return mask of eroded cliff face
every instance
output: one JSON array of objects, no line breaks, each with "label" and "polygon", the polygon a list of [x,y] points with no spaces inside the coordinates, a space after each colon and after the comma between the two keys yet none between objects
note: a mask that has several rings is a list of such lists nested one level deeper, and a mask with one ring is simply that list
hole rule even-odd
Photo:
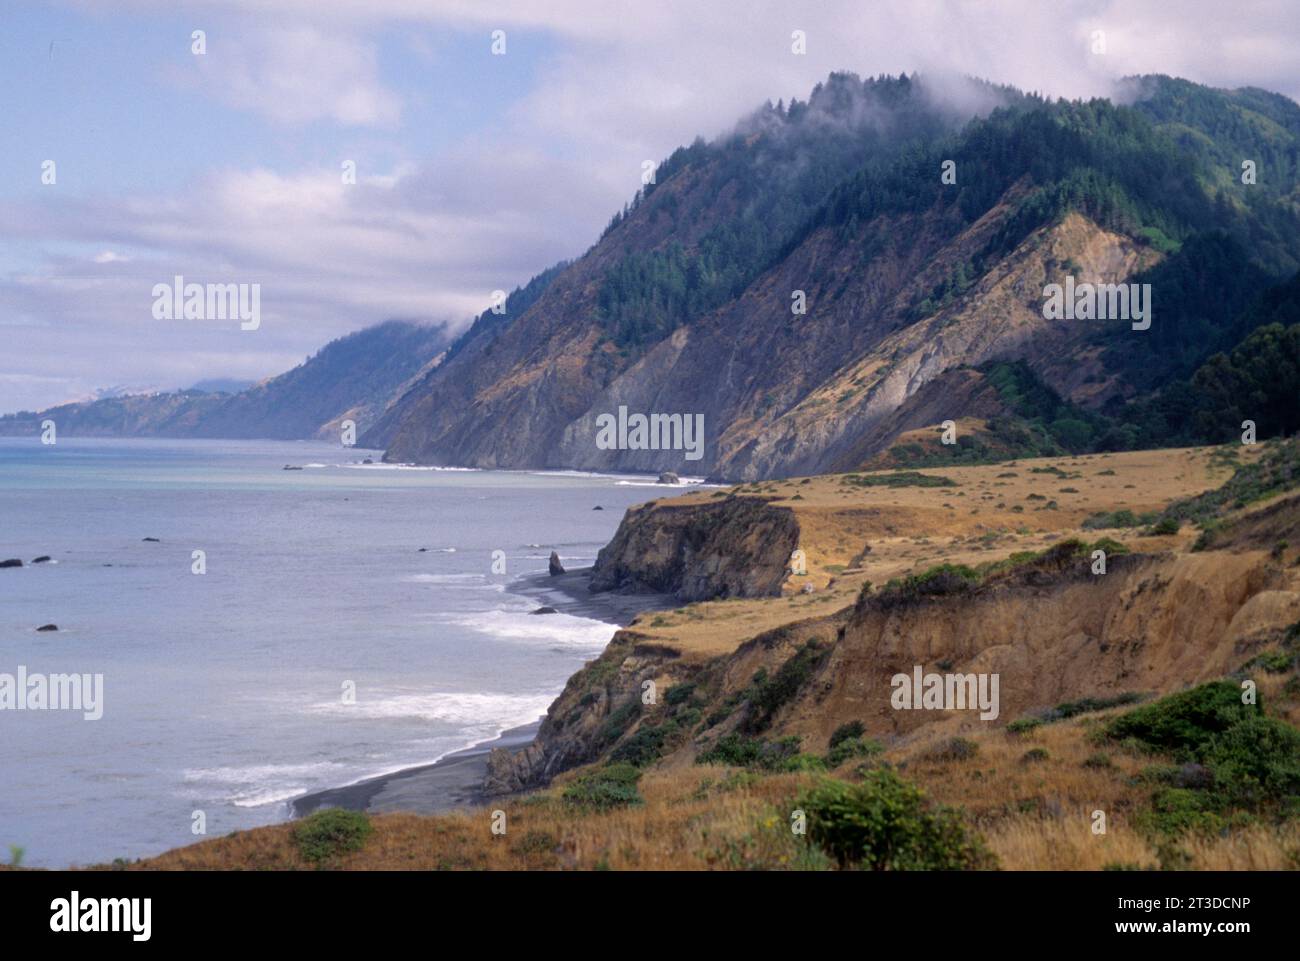
[{"label": "eroded cliff face", "polygon": [[[650,745],[668,764],[687,763],[727,734],[759,732],[767,740],[798,734],[806,751],[824,751],[834,729],[859,720],[869,735],[896,745],[920,734],[998,725],[1066,701],[1124,693],[1161,694],[1234,672],[1300,620],[1300,573],[1274,551],[1235,548],[1111,556],[1106,574],[1093,574],[1090,555],[1068,545],[978,583],[939,582],[921,591],[865,590],[854,606],[827,616],[805,619],[763,633],[720,658],[692,657],[665,645],[646,644],[634,629],[621,631],[600,658],[575,675],[550,710],[535,743],[521,755],[494,753],[489,788],[502,793],[540,786],[568,768]],[[981,721],[978,711],[898,710],[891,707],[891,678],[920,666],[926,672],[999,675],[998,717]],[[805,658],[807,670],[790,673],[790,688],[762,724],[755,726],[755,676],[776,677],[797,658]],[[1294,500],[1266,523],[1294,525],[1300,508]],[[643,703],[646,681],[655,683],[657,703]],[[685,694],[664,696],[675,687]]]},{"label": "eroded cliff face", "polygon": [[620,591],[642,593],[670,593],[683,603],[716,598],[778,596],[787,573],[790,559],[799,542],[799,526],[791,509],[772,506],[761,498],[729,496],[715,503],[675,506],[671,501],[650,503],[629,509],[612,541],[598,553],[590,586],[591,591]]},{"label": "eroded cliff face", "polygon": [[[1093,575],[1088,556],[1051,557],[972,590],[947,595],[892,601],[887,593],[861,597],[827,661],[783,719],[784,728],[821,741],[845,720],[860,719],[875,737],[903,738],[936,721],[958,730],[1007,723],[1030,712],[1075,699],[1119,694],[1167,692],[1233,672],[1300,618],[1300,595],[1295,574],[1261,551],[1234,554],[1216,551],[1190,554],[1126,555],[1110,558],[1107,574]],[[980,721],[978,713],[892,709],[890,678],[911,673],[918,664],[927,672],[999,675],[999,715],[993,722]]]}]

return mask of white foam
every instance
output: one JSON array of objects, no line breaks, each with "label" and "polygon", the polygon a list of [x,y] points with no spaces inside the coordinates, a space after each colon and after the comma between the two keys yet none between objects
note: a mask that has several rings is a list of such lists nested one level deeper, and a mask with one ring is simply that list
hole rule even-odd
[{"label": "white foam", "polygon": [[467,615],[450,615],[443,618],[446,622],[497,638],[534,643],[545,643],[583,650],[601,650],[606,646],[617,629],[616,625],[592,619],[560,613],[536,615],[522,611],[495,610]]},{"label": "white foam", "polygon": [[456,692],[398,692],[368,693],[362,690],[353,704],[344,704],[336,700],[318,703],[309,708],[311,713],[363,719],[414,719],[424,721],[440,721],[460,726],[474,742],[494,736],[503,730],[532,722],[545,712],[555,695],[541,692],[522,694]]},{"label": "white foam", "polygon": [[333,762],[315,762],[295,764],[264,764],[188,769],[183,772],[184,781],[194,784],[215,784],[226,790],[225,799],[237,807],[254,807],[285,801],[302,794],[317,784],[337,780],[343,777],[344,765]]}]

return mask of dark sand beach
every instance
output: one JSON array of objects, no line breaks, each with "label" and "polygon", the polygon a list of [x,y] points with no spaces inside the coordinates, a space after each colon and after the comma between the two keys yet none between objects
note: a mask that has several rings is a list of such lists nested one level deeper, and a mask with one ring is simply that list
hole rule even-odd
[{"label": "dark sand beach", "polygon": [[[541,720],[503,732],[499,737],[448,755],[436,762],[374,777],[351,785],[314,792],[291,801],[294,817],[302,817],[322,807],[337,807],[374,813],[403,812],[430,814],[487,803],[481,787],[486,773],[488,752],[497,747],[517,752],[532,742]],[[641,611],[671,608],[677,604],[670,595],[590,593],[587,587],[592,569],[583,567],[555,577],[543,572],[525,577],[509,585],[510,592],[536,601],[538,607],[550,607],[561,613],[603,621],[621,627],[628,625]]]},{"label": "dark sand beach", "polygon": [[430,814],[483,803],[487,800],[482,790],[488,752],[497,747],[517,750],[532,742],[541,720],[506,731],[497,738],[448,755],[433,764],[405,769],[342,787],[329,789],[302,796],[291,802],[294,816],[304,816],[322,807],[336,807],[373,813],[404,812]]}]

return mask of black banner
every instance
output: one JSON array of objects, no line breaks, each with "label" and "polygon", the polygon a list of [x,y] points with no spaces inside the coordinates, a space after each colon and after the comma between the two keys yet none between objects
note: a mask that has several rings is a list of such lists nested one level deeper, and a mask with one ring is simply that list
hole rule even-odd
[{"label": "black banner", "polygon": [[961,938],[962,929],[986,950],[990,938],[1046,937],[1055,946],[1135,941],[1148,948],[1164,945],[1183,951],[1194,941],[1222,949],[1261,945],[1288,936],[1294,900],[1293,874],[1101,872],[1097,873],[880,874],[864,873],[664,874],[646,873],[217,873],[0,871],[0,926],[7,949],[36,942],[53,945],[74,940],[82,947],[315,947],[374,946],[392,938],[446,931],[490,945],[537,949],[568,937],[667,937],[666,929],[685,925],[706,941],[710,933],[736,947],[802,931],[858,928],[876,946],[895,944],[921,951],[941,947],[932,937]]}]

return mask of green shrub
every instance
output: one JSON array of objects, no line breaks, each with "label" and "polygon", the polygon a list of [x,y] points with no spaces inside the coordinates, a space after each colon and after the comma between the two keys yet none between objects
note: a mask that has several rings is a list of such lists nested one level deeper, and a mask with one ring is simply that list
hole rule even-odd
[{"label": "green shrub", "polygon": [[1026,734],[1038,727],[1042,726],[1044,722],[1040,719],[1031,717],[1026,717],[1012,721],[1006,726],[1006,730],[1009,734],[1016,735],[1021,735]]},{"label": "green shrub", "polygon": [[1081,714],[1095,712],[1136,703],[1141,700],[1141,695],[1133,692],[1125,692],[1114,696],[1101,698],[1091,697],[1058,704],[1042,719],[1046,722],[1070,719]]},{"label": "green shrub", "polygon": [[316,812],[299,822],[292,831],[292,837],[302,857],[318,866],[352,852],[360,850],[373,829],[369,818],[365,813],[336,808],[327,808]]},{"label": "green shrub", "polygon": [[1155,522],[1158,515],[1153,512],[1138,515],[1127,508],[1114,511],[1097,513],[1085,518],[1082,524],[1082,528],[1088,530],[1138,527]]},{"label": "green shrub", "polygon": [[982,581],[982,574],[967,565],[944,563],[928,569],[920,574],[889,580],[881,591],[880,598],[887,606],[926,597],[939,597],[969,592]]},{"label": "green shrub", "polygon": [[881,486],[894,488],[908,486],[927,487],[954,487],[958,484],[949,478],[938,475],[928,475],[913,471],[904,471],[900,470],[892,473],[864,475],[860,474],[846,474],[841,479],[841,484],[863,487],[872,487]]},{"label": "green shrub", "polygon": [[1144,531],[1144,536],[1165,536],[1177,534],[1181,527],[1181,523],[1177,518],[1166,515],[1149,528]]},{"label": "green shrub", "polygon": [[869,757],[883,752],[885,747],[875,740],[859,737],[851,737],[840,741],[831,748],[826,757],[826,765],[832,768],[837,767],[851,758],[860,757]]},{"label": "green shrub", "polygon": [[773,676],[769,677],[764,669],[756,672],[746,697],[749,703],[749,710],[741,727],[748,733],[757,733],[766,729],[782,706],[795,697],[801,687],[829,655],[829,648],[824,648],[815,641],[809,641],[784,663]]},{"label": "green shrub", "polygon": [[723,737],[709,750],[697,756],[696,764],[719,764],[756,769],[775,773],[825,769],[825,762],[818,756],[800,753],[801,737],[793,735],[772,741],[732,733]]},{"label": "green shrub", "polygon": [[641,771],[630,763],[611,763],[604,767],[580,776],[565,789],[562,795],[565,801],[575,806],[602,811],[614,808],[642,804],[642,799],[637,789],[637,783],[641,776]]},{"label": "green shrub", "polygon": [[1152,796],[1152,808],[1137,822],[1141,828],[1174,837],[1189,831],[1212,833],[1250,822],[1255,814],[1268,813],[1281,818],[1300,816],[1300,731],[1278,719],[1265,716],[1260,705],[1242,705],[1238,687],[1230,682],[1213,682],[1160,700],[1114,719],[1104,730],[1105,735],[1145,749],[1170,754],[1182,765],[1148,768],[1139,779],[1161,785]]},{"label": "green shrub", "polygon": [[828,747],[831,751],[842,742],[850,739],[861,738],[865,733],[865,727],[861,721],[854,720],[838,726],[830,737]]},{"label": "green shrub", "polygon": [[1212,802],[1202,792],[1184,788],[1168,787],[1157,790],[1153,795],[1151,809],[1138,812],[1135,818],[1135,825],[1144,832],[1177,837],[1190,832],[1208,835],[1220,832],[1224,826],[1224,821],[1212,808]]},{"label": "green shrub", "polygon": [[658,759],[664,752],[664,746],[670,732],[669,725],[653,725],[643,724],[633,735],[621,743],[609,755],[611,761],[629,763],[637,767],[643,767]]},{"label": "green shrub", "polygon": [[881,769],[868,772],[862,784],[852,785],[836,780],[824,780],[796,803],[807,814],[809,837],[842,866],[874,870],[970,870],[996,867],[996,861],[979,836],[967,831],[957,810],[930,806],[921,790],[888,770]]},{"label": "green shrub", "polygon": [[696,689],[696,684],[687,682],[675,685],[669,688],[665,695],[665,700],[667,705],[675,707],[684,704],[690,700]]},{"label": "green shrub", "polygon": [[697,764],[716,764],[746,767],[756,763],[764,742],[757,738],[748,738],[736,733],[731,733],[720,738],[713,747],[697,756]]},{"label": "green shrub", "polygon": [[1292,652],[1277,650],[1272,650],[1261,653],[1242,666],[1241,673],[1248,673],[1257,669],[1269,673],[1285,673],[1295,665],[1298,655]]},{"label": "green shrub", "polygon": [[1039,747],[1035,747],[1026,752],[1021,758],[1021,763],[1035,763],[1045,761],[1049,759],[1049,753],[1045,748]]},{"label": "green shrub", "polygon": [[1256,714],[1245,718],[1211,739],[1203,753],[1203,762],[1213,774],[1217,792],[1223,803],[1255,809],[1278,802],[1293,807],[1300,798],[1300,731],[1275,719]]},{"label": "green shrub", "polygon": [[770,769],[776,772],[782,773],[805,772],[824,772],[827,768],[827,762],[817,755],[805,753],[798,753],[794,755],[783,758]]},{"label": "green shrub", "polygon": [[621,737],[641,713],[641,703],[639,699],[634,697],[626,703],[612,711],[607,717],[599,732],[599,738],[602,743],[608,744]]},{"label": "green shrub", "polygon": [[1230,682],[1221,681],[1204,684],[1192,689],[1165,697],[1154,703],[1131,711],[1111,720],[1105,729],[1106,736],[1116,740],[1133,739],[1152,750],[1171,752],[1183,759],[1192,760],[1214,735],[1220,734],[1263,707],[1242,705],[1240,688]]}]

